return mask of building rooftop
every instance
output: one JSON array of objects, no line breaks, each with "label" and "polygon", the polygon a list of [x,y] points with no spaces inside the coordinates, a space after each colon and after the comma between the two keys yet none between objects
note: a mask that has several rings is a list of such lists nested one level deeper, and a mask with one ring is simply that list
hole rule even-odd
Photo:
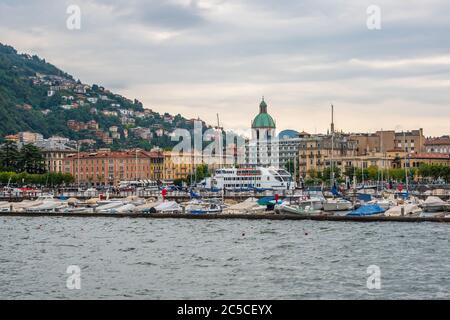
[{"label": "building rooftop", "polygon": [[87,158],[135,158],[136,154],[140,157],[147,157],[151,158],[156,157],[160,157],[162,153],[154,152],[148,152],[144,150],[138,150],[136,153],[136,150],[116,151],[102,151],[100,150],[96,152],[86,152],[74,153],[67,157],[76,158],[82,158],[80,159]]},{"label": "building rooftop", "polygon": [[430,145],[428,146],[437,145],[450,145],[450,138],[443,137],[441,138],[437,138],[427,139],[425,143],[425,145]]},{"label": "building rooftop", "polygon": [[450,159],[450,155],[446,154],[432,153],[419,153],[415,154],[411,154],[410,158],[419,159]]},{"label": "building rooftop", "polygon": [[300,133],[294,130],[288,129],[281,131],[278,135],[279,138],[282,139],[298,138],[300,135]]}]

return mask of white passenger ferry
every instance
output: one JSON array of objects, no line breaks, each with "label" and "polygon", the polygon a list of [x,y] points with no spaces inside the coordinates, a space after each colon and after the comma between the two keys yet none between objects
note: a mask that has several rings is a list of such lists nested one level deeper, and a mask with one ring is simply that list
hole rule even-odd
[{"label": "white passenger ferry", "polygon": [[291,190],[296,188],[295,184],[290,173],[285,170],[271,167],[267,168],[263,167],[257,167],[255,168],[222,168],[216,170],[214,176],[205,180],[205,187],[209,189],[211,188],[230,190],[256,189],[275,190]]}]

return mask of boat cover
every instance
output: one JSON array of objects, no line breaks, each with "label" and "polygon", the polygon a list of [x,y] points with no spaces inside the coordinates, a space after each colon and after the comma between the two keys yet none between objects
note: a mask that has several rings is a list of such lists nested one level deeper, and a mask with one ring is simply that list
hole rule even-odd
[{"label": "boat cover", "polygon": [[[273,196],[269,196],[267,197],[263,197],[258,200],[257,203],[262,206],[266,206],[272,204],[274,203],[275,199],[275,197]],[[273,203],[272,202],[273,200]]]},{"label": "boat cover", "polygon": [[382,208],[378,205],[363,205],[357,209],[346,215],[349,216],[366,216],[383,213],[385,212],[385,209]]},{"label": "boat cover", "polygon": [[425,201],[424,204],[429,205],[444,205],[446,204],[445,201],[444,201],[438,197],[433,196],[429,196]]}]

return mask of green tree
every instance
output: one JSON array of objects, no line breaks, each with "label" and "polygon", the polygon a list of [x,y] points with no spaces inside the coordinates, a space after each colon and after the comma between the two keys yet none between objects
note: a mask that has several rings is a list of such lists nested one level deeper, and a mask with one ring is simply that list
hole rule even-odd
[{"label": "green tree", "polygon": [[192,181],[196,183],[210,176],[208,166],[207,164],[201,164],[197,166],[195,170],[195,174],[191,174],[188,178],[188,181]]},{"label": "green tree", "polygon": [[[331,169],[329,166],[322,171],[322,175],[321,177],[322,181],[327,182],[329,182],[331,178]],[[335,181],[339,181],[341,178],[341,169],[338,167],[334,167],[334,177]]]},{"label": "green tree", "polygon": [[376,166],[370,166],[367,170],[367,175],[368,179],[374,181],[378,180],[379,172],[378,167]]},{"label": "green tree", "polygon": [[29,173],[36,173],[41,174],[45,172],[45,162],[41,150],[37,147],[31,144],[27,144],[22,147],[19,154],[18,161],[17,165],[20,171],[23,171]]},{"label": "green tree", "polygon": [[19,185],[28,184],[42,185],[51,186],[59,186],[65,184],[73,183],[74,179],[72,175],[68,174],[58,173],[50,172],[52,173],[38,174],[32,174],[24,172],[19,173],[13,172],[0,172],[0,183],[5,184],[9,182],[19,184]]},{"label": "green tree", "polygon": [[389,172],[389,177],[394,180],[401,181],[405,181],[405,170],[401,168],[397,168],[395,169],[390,169]]},{"label": "green tree", "polygon": [[17,165],[19,157],[19,153],[18,151],[17,144],[11,141],[7,141],[1,146],[0,151],[0,169],[3,171],[16,171],[17,169]]},{"label": "green tree", "polygon": [[318,178],[318,175],[316,170],[312,169],[311,169],[309,170],[308,171],[308,175],[311,179],[315,179]]},{"label": "green tree", "polygon": [[351,178],[353,178],[353,177],[357,171],[355,167],[351,166],[350,167],[346,167],[344,172],[344,176]]},{"label": "green tree", "polygon": [[[286,171],[288,171],[292,176],[294,180],[297,180],[299,175],[299,170],[298,165],[295,169],[296,163],[294,160],[291,159],[287,161],[284,167],[285,167]],[[296,174],[295,178],[294,175],[294,174]]]},{"label": "green tree", "polygon": [[417,173],[420,177],[425,178],[432,179],[437,180],[435,179],[441,178],[449,182],[450,178],[450,166],[439,165],[421,164],[419,168]]}]

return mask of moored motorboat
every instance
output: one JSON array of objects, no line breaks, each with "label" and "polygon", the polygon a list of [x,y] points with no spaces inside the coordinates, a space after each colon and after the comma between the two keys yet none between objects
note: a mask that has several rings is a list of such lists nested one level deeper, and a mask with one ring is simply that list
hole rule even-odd
[{"label": "moored motorboat", "polygon": [[66,201],[56,200],[58,199],[52,199],[54,200],[50,200],[44,201],[38,205],[29,207],[25,209],[25,211],[30,212],[54,212],[63,211],[66,207],[67,209],[68,205]]},{"label": "moored motorboat", "polygon": [[266,208],[268,207],[259,205],[257,201],[259,199],[252,197],[248,197],[245,201],[234,204],[226,208],[224,208],[223,212],[228,214],[245,213],[249,213],[260,212],[266,210]]},{"label": "moored motorboat", "polygon": [[91,207],[84,206],[81,206],[77,207],[69,207],[63,211],[66,213],[93,213],[94,211],[95,210]]},{"label": "moored motorboat", "polygon": [[384,216],[394,217],[403,216],[417,216],[421,214],[422,213],[422,209],[418,206],[414,204],[402,204],[404,205],[395,206],[391,208],[384,213]]},{"label": "moored motorboat", "polygon": [[430,196],[422,203],[422,207],[425,212],[435,212],[446,211],[447,207],[447,203],[438,197],[434,196]]},{"label": "moored motorboat", "polygon": [[366,203],[369,205],[377,205],[382,208],[386,210],[385,211],[398,204],[394,201],[389,199],[375,199],[368,202]]},{"label": "moored motorboat", "polygon": [[[22,200],[24,201],[12,203],[12,212],[21,212],[26,211],[27,207],[28,208],[42,204],[42,201],[32,200]],[[11,205],[10,208],[11,210]]]},{"label": "moored motorboat", "polygon": [[180,205],[175,201],[165,201],[154,207],[157,213],[181,213],[182,209]]},{"label": "moored motorboat", "polygon": [[214,214],[221,213],[222,211],[222,207],[219,203],[207,201],[197,200],[192,200],[186,205],[185,210],[185,212],[189,214]]},{"label": "moored motorboat", "polygon": [[12,205],[12,203],[4,201],[3,201],[1,202],[0,203],[0,212],[9,212]]},{"label": "moored motorboat", "polygon": [[129,213],[133,212],[136,206],[135,205],[131,203],[127,203],[122,206],[114,208],[111,209],[111,213]]},{"label": "moored motorboat", "polygon": [[157,200],[159,201],[154,201],[145,203],[137,206],[134,208],[134,212],[137,213],[141,213],[156,212],[156,211],[155,207],[162,203],[162,200]]},{"label": "moored motorboat", "polygon": [[285,214],[303,214],[301,215],[319,214],[323,212],[320,210],[314,209],[314,207],[312,206],[306,206],[291,204],[282,203],[284,204],[276,205],[275,207],[275,211],[276,213]]},{"label": "moored motorboat", "polygon": [[114,201],[101,205],[95,208],[95,212],[102,213],[109,213],[113,211],[115,209],[124,205],[124,202],[120,200],[114,200]]},{"label": "moored motorboat", "polygon": [[130,203],[136,206],[142,205],[146,203],[145,200],[145,199],[135,196],[129,196],[125,198],[125,202]]},{"label": "moored motorboat", "polygon": [[324,204],[324,211],[349,211],[353,209],[353,204],[349,201],[344,199],[338,198],[336,199],[327,199],[325,203]]},{"label": "moored motorboat", "polygon": [[191,214],[215,214],[223,212],[221,206],[213,203],[210,204],[207,204],[202,206],[192,207],[188,209],[186,209],[186,213]]},{"label": "moored motorboat", "polygon": [[311,198],[303,200],[302,199],[299,203],[299,206],[305,209],[308,207],[312,208],[313,210],[317,210],[319,211],[323,209],[324,209],[324,198],[315,197],[311,197]]}]

